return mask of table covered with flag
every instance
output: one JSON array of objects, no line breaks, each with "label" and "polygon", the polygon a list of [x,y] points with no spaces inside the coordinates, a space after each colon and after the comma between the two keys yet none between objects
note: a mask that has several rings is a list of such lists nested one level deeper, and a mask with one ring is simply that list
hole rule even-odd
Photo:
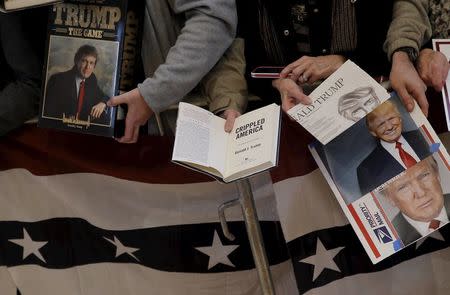
[{"label": "table covered with flag", "polygon": [[[220,204],[238,197],[237,188],[232,184],[221,184],[203,175],[170,163],[173,138],[146,136],[133,145],[118,144],[112,139],[41,129],[33,125],[27,125],[0,140],[0,295],[101,294],[261,294],[258,280],[240,208],[227,210],[230,229],[237,239],[228,241],[221,231],[217,210]],[[267,253],[277,294],[450,294],[450,270],[449,227],[444,227],[434,235],[407,248],[378,264],[372,265],[305,145],[313,139],[295,123],[284,117],[280,145],[280,160],[277,168],[252,178],[251,182]]]}]

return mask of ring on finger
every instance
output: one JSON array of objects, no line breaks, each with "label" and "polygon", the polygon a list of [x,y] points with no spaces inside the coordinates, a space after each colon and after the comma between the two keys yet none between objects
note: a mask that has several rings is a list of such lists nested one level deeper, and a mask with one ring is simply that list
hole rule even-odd
[{"label": "ring on finger", "polygon": [[307,82],[308,78],[309,77],[304,74],[302,74],[299,79],[300,82],[303,83]]}]

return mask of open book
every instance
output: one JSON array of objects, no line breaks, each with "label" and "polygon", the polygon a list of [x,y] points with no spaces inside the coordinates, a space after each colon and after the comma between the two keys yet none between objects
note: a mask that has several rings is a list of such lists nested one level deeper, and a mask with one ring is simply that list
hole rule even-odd
[{"label": "open book", "polygon": [[225,120],[202,108],[186,103],[181,102],[179,106],[175,140],[172,161],[179,164],[207,174],[223,182],[231,182],[268,169],[277,165],[280,127],[280,106],[272,104],[242,115],[236,119],[233,130],[229,133],[224,132]]},{"label": "open book", "polygon": [[309,96],[312,100],[312,104],[306,105],[298,104],[289,110],[288,114],[313,135],[323,144],[330,142],[334,138],[361,119],[378,105],[390,97],[388,92],[364,71],[351,61],[347,60],[343,65],[316,88]]},{"label": "open book", "polygon": [[448,223],[450,212],[450,156],[416,103],[413,113],[408,113],[396,94],[392,93],[391,98],[377,107],[363,119],[357,122],[325,145],[316,141],[309,146],[313,156],[372,262],[376,263],[414,243],[417,249],[426,243],[426,237],[431,234],[440,235],[436,230]]}]

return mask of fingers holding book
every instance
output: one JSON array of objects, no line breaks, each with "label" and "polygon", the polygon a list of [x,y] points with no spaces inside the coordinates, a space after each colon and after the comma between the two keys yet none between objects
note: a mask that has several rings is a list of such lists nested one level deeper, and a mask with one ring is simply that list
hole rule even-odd
[{"label": "fingers holding book", "polygon": [[128,107],[128,113],[126,114],[125,125],[125,132],[123,136],[117,139],[118,142],[123,143],[136,143],[138,139],[139,129],[140,126],[144,125],[147,121],[154,113],[148,105],[142,96],[137,88],[117,96],[112,97],[107,103],[108,106],[116,106],[120,104],[126,104]]}]

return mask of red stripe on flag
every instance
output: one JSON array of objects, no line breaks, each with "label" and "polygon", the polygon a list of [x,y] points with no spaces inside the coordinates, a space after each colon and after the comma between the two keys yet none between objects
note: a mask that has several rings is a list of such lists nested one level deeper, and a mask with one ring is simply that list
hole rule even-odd
[{"label": "red stripe on flag", "polygon": [[[172,184],[192,183],[214,181],[211,177],[178,165],[171,163],[174,138],[169,136],[141,136],[137,144],[121,144],[110,138],[39,128],[34,125],[26,125],[0,139],[0,171],[9,169],[22,168],[29,170],[33,174],[42,176],[71,173],[95,173],[107,175],[129,180],[151,183]],[[290,120],[287,116],[283,115],[281,136],[280,134],[279,166],[271,171],[273,181],[280,181],[291,177],[304,175],[309,173],[317,168],[307,146],[313,139],[299,124]]]},{"label": "red stripe on flag", "polygon": [[107,175],[129,180],[151,183],[172,184],[192,183],[213,181],[213,179],[201,173],[195,173],[191,170],[172,163],[171,158],[173,147],[173,137],[147,136],[142,136],[137,144],[121,144],[110,138],[39,128],[34,125],[27,125],[0,139],[0,170],[23,168],[36,175],[42,176],[73,173],[94,173]]},{"label": "red stripe on flag", "polygon": [[272,170],[271,173],[273,182],[277,182],[291,177],[302,176],[310,173],[318,168],[318,167],[311,154],[308,148],[309,144],[314,141],[314,137],[296,122],[291,119],[283,112],[282,119],[282,124],[280,138],[279,160],[278,167]]},{"label": "red stripe on flag", "polygon": [[353,217],[362,233],[369,245],[376,258],[380,257],[380,254],[374,244],[367,231],[362,223],[353,206],[350,204],[348,207]]}]

